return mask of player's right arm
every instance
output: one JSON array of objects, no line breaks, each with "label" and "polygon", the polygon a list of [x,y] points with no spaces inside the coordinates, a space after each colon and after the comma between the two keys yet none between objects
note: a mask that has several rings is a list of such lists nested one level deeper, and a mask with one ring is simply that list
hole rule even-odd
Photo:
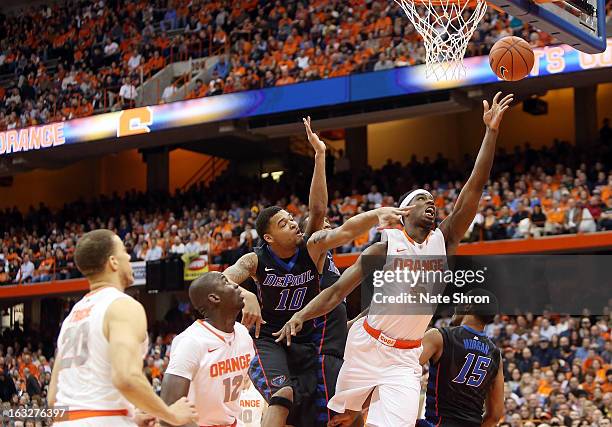
[{"label": "player's right arm", "polygon": [[111,379],[113,384],[127,400],[141,410],[158,418],[172,425],[182,425],[197,419],[197,415],[193,406],[185,399],[181,399],[170,406],[166,405],[163,400],[156,395],[143,372],[141,348],[147,334],[147,323],[144,309],[141,304],[130,298],[122,298],[113,302],[107,310],[104,320],[104,333],[109,343],[109,354],[111,366]]},{"label": "player's right arm", "polygon": [[387,250],[387,242],[381,242],[373,245],[364,250],[355,263],[345,270],[337,281],[331,286],[321,292],[301,310],[294,314],[281,330],[272,334],[277,337],[276,343],[286,339],[287,345],[291,345],[291,337],[296,335],[302,328],[304,322],[324,315],[330,312],[344,300],[377,266],[370,262],[366,267],[363,256],[377,256],[382,259],[386,254]]},{"label": "player's right arm", "polygon": [[425,334],[422,340],[422,344],[423,350],[420,356],[419,361],[422,366],[430,361],[435,363],[439,360],[442,354],[443,348],[443,338],[441,332],[436,328],[430,328]]},{"label": "player's right arm", "polygon": [[501,360],[496,377],[493,382],[489,391],[485,404],[485,413],[483,419],[482,427],[492,427],[497,426],[500,420],[504,415],[505,408],[504,403],[504,387],[503,364]]},{"label": "player's right arm", "polygon": [[51,378],[48,390],[48,397],[47,399],[49,407],[55,406],[57,390],[57,385],[59,374],[60,369],[61,371],[60,363],[57,362],[61,359],[60,351],[58,347],[58,349],[55,356],[53,369],[52,370]]},{"label": "player's right arm", "polygon": [[326,256],[327,251],[349,243],[358,236],[366,232],[378,224],[382,227],[392,226],[400,223],[401,216],[408,215],[413,206],[403,208],[384,207],[364,212],[352,217],[339,227],[329,230],[321,230],[314,233],[307,242],[307,246],[309,254],[318,267],[322,268],[321,258]]},{"label": "player's right arm", "polygon": [[[161,390],[161,399],[167,404],[174,402],[181,398],[186,397],[188,394],[191,380],[177,375],[166,373],[163,378]],[[191,422],[182,426],[183,427],[197,427],[197,423]],[[169,424],[161,422],[161,426],[166,426]]]},{"label": "player's right arm", "polygon": [[[256,254],[252,252],[244,255],[233,265],[227,268],[223,273],[230,281],[239,284],[241,284],[251,277],[255,278],[258,265],[258,258]],[[260,328],[261,324],[265,324],[261,316],[261,308],[256,295],[242,287],[241,290],[245,305],[242,311],[242,324],[249,329],[255,324],[255,337],[259,337]]]},{"label": "player's right arm", "polygon": [[[168,404],[184,397],[188,396],[189,389],[192,381],[200,367],[200,362],[202,358],[201,349],[201,345],[190,335],[181,336],[182,339],[176,338],[173,343],[172,352],[168,366],[164,374],[161,389],[161,399]],[[195,423],[185,424],[185,427],[198,427]]]}]

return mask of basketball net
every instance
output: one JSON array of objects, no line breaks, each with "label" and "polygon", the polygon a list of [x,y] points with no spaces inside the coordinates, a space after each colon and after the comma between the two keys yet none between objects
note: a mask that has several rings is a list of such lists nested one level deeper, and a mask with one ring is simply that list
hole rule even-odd
[{"label": "basketball net", "polygon": [[462,3],[455,0],[394,0],[403,9],[407,16],[423,39],[426,53],[426,77],[435,76],[437,80],[454,80],[466,75],[463,59],[469,42],[487,10],[487,2],[483,0],[466,1]]}]

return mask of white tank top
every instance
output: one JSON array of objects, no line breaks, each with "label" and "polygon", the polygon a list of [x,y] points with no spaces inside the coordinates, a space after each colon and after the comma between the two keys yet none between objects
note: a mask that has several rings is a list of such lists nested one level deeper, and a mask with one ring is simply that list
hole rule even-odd
[{"label": "white tank top", "polygon": [[[410,283],[385,281],[382,286],[374,288],[374,295],[367,318],[368,324],[374,328],[380,330],[389,338],[407,340],[417,340],[423,338],[437,304],[433,304],[428,307],[422,303],[418,303],[418,311],[412,303],[389,303],[388,300],[382,302],[382,298],[386,296],[394,297],[411,291]],[[446,269],[446,248],[443,233],[439,228],[431,232],[424,242],[420,244],[408,236],[404,229],[386,229],[382,231],[382,241],[388,243],[385,271],[401,269],[416,271],[437,271]],[[444,288],[438,283],[428,283],[421,285],[432,295],[441,294]]]},{"label": "white tank top", "polygon": [[[56,368],[60,367],[56,400],[56,406],[64,406],[69,407],[70,411],[79,410],[120,410],[127,409],[131,416],[134,408],[112,384],[109,351],[109,344],[103,332],[104,316],[110,304],[119,298],[132,298],[114,287],[105,287],[87,294],[75,305],[62,325],[58,339],[58,354],[61,358],[56,361]],[[148,337],[143,343],[143,358],[147,348]]]}]

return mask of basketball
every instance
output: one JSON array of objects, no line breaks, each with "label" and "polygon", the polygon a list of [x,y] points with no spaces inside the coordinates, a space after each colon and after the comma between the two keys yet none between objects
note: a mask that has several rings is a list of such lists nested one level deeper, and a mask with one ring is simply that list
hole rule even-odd
[{"label": "basketball", "polygon": [[508,81],[517,81],[523,79],[529,74],[534,64],[534,53],[529,44],[524,40],[518,37],[510,36],[501,39],[494,44],[489,55],[489,60],[491,68],[496,75],[503,80]]}]

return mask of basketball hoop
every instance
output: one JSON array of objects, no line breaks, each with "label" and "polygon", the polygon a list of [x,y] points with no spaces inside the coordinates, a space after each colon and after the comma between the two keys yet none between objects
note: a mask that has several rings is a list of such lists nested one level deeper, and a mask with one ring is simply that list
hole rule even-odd
[{"label": "basketball hoop", "polygon": [[463,61],[468,43],[486,12],[487,8],[487,0],[394,0],[403,9],[407,16],[423,39],[426,53],[426,77],[435,76],[437,80],[445,79],[450,81],[465,76],[465,67]]}]

